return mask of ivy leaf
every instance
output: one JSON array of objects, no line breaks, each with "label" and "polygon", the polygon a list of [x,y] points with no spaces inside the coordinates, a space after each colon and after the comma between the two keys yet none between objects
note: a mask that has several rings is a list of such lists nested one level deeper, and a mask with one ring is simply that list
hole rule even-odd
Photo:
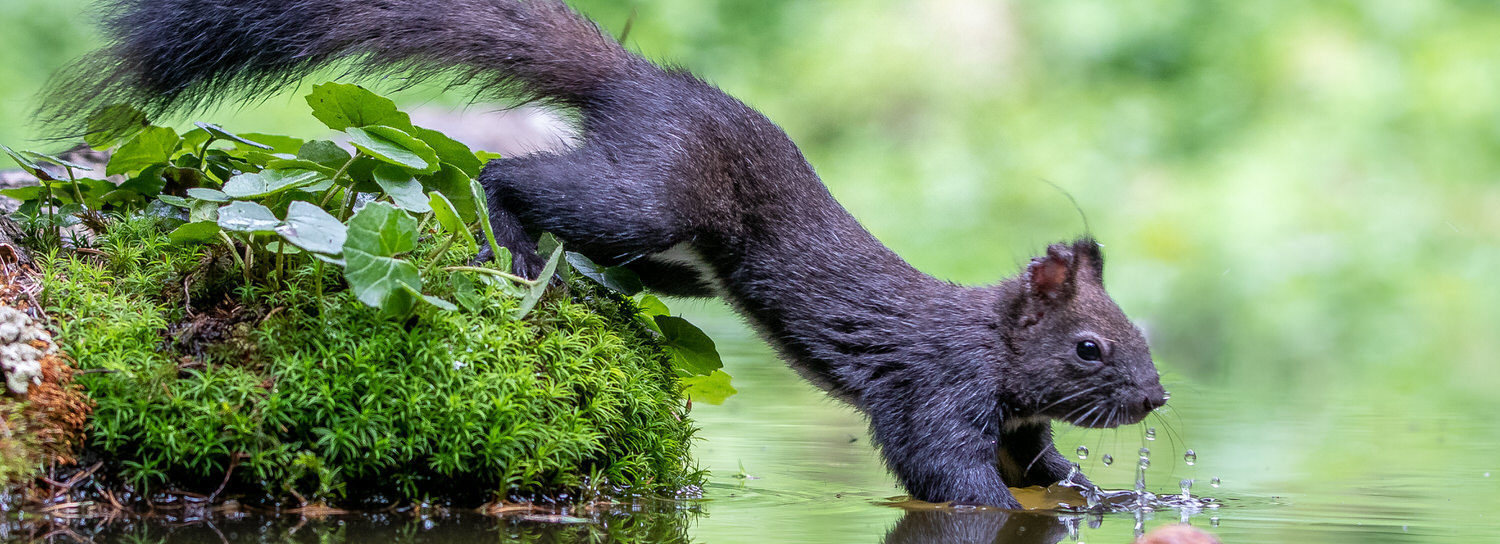
[{"label": "ivy leaf", "polygon": [[28,201],[41,198],[45,196],[46,192],[45,187],[38,185],[24,187],[0,190],[0,195],[23,201]]},{"label": "ivy leaf", "polygon": [[337,169],[349,161],[352,157],[350,153],[332,141],[324,140],[315,140],[303,144],[297,153],[297,158],[317,163],[329,168]]},{"label": "ivy leaf", "polygon": [[193,202],[185,198],[172,195],[158,195],[156,199],[169,205],[185,209],[191,209]]},{"label": "ivy leaf", "polygon": [[419,214],[433,211],[428,198],[423,194],[421,184],[410,174],[404,169],[388,165],[380,165],[373,172],[375,181],[385,193],[389,195],[397,206],[408,211]]},{"label": "ivy leaf", "polygon": [[223,192],[216,189],[208,188],[190,188],[185,190],[186,196],[203,201],[221,203],[230,201],[231,197]]},{"label": "ivy leaf", "polygon": [[454,166],[472,178],[478,176],[484,165],[469,147],[437,131],[420,127],[412,127],[408,132],[428,145],[436,152],[440,162]]},{"label": "ivy leaf", "polygon": [[409,116],[399,110],[393,101],[357,85],[330,82],[314,86],[312,91],[306,98],[314,116],[330,128],[336,130],[344,130],[348,128],[379,125],[407,128],[411,126]]},{"label": "ivy leaf", "polygon": [[711,373],[703,376],[693,376],[680,379],[680,384],[684,387],[683,391],[691,401],[700,402],[716,405],[720,405],[730,396],[738,392],[731,384],[731,379],[730,375],[721,370],[715,370]]},{"label": "ivy leaf", "polygon": [[236,134],[230,132],[217,125],[203,122],[196,122],[195,126],[205,131],[214,138],[232,141],[241,144],[251,147],[266,150],[273,150],[272,146],[253,141]]},{"label": "ivy leaf", "polygon": [[467,225],[460,217],[451,202],[441,192],[431,191],[428,203],[433,212],[434,216],[444,231],[456,236],[468,246],[474,244],[475,240]]},{"label": "ivy leaf", "polygon": [[[21,151],[22,154],[36,161],[42,161],[77,170],[88,171],[94,170],[91,166],[81,164],[69,161],[53,155],[45,154],[32,151]],[[7,153],[11,153],[7,147]]]},{"label": "ivy leaf", "polygon": [[252,233],[272,233],[281,223],[270,210],[261,204],[243,201],[235,201],[218,209],[217,225],[225,231]]},{"label": "ivy leaf", "polygon": [[346,250],[351,249],[382,256],[394,256],[411,251],[415,248],[417,233],[416,220],[407,213],[383,202],[372,202],[364,207],[350,219],[348,226],[348,236],[344,246]]},{"label": "ivy leaf", "polygon": [[[304,143],[302,139],[289,136],[247,132],[239,133],[240,137],[268,147],[276,153],[294,155]],[[236,140],[236,147],[242,148],[251,147]]]},{"label": "ivy leaf", "polygon": [[[172,167],[158,164],[147,167],[138,174],[120,184],[117,189],[131,191],[141,195],[152,196],[159,195],[168,182],[163,174],[166,169]],[[112,185],[111,190],[116,189]]]},{"label": "ivy leaf", "polygon": [[175,131],[169,128],[152,126],[146,128],[122,146],[110,157],[106,170],[106,175],[130,174],[155,164],[168,162],[178,146],[180,139]]},{"label": "ivy leaf", "polygon": [[317,183],[323,177],[319,172],[306,170],[281,170],[267,169],[260,172],[241,174],[230,178],[222,188],[224,194],[237,199],[255,199],[267,197],[284,191]]},{"label": "ivy leaf", "polygon": [[284,171],[289,170],[295,170],[312,171],[317,172],[323,176],[330,178],[337,173],[336,169],[313,161],[297,158],[287,159],[289,158],[273,157],[264,162],[265,169],[278,170]]},{"label": "ivy leaf", "polygon": [[289,205],[285,221],[274,230],[290,243],[307,251],[329,255],[340,255],[346,242],[348,227],[320,207],[304,201],[294,201]]},{"label": "ivy leaf", "polygon": [[722,367],[722,361],[714,343],[703,331],[683,318],[666,315],[656,315],[654,320],[663,336],[663,342],[671,355],[675,367],[686,375],[707,375]]},{"label": "ivy leaf", "polygon": [[471,312],[478,312],[483,306],[483,301],[478,293],[473,280],[468,274],[453,271],[450,275],[450,285],[453,291],[454,298],[467,310]]},{"label": "ivy leaf", "polygon": [[635,319],[644,326],[660,334],[662,332],[656,323],[654,317],[661,315],[671,316],[670,310],[660,299],[653,295],[649,294],[644,294],[636,303],[638,310]]},{"label": "ivy leaf", "polygon": [[517,320],[524,319],[540,300],[549,284],[561,260],[565,249],[559,243],[551,254],[546,264],[515,312],[514,318]]},{"label": "ivy leaf", "polygon": [[345,276],[357,298],[366,305],[381,309],[383,314],[390,316],[401,316],[409,314],[415,302],[415,296],[420,296],[421,280],[419,271],[413,263],[395,257],[415,248],[417,222],[409,214],[383,202],[375,202],[367,205],[349,221],[347,238],[344,244]]},{"label": "ivy leaf", "polygon": [[426,190],[439,192],[449,200],[458,216],[466,223],[470,223],[478,219],[478,214],[475,202],[475,193],[471,191],[471,184],[474,179],[453,165],[444,164],[437,173],[417,177]]},{"label": "ivy leaf", "polygon": [[205,242],[216,238],[221,230],[215,221],[196,221],[181,225],[168,234],[169,240],[175,244],[184,245],[184,244]]},{"label": "ivy leaf", "polygon": [[566,256],[568,262],[574,270],[609,289],[627,296],[633,296],[644,290],[644,286],[639,276],[629,269],[622,267],[606,267],[598,265],[584,255],[570,251]]},{"label": "ivy leaf", "polygon": [[212,222],[216,224],[218,216],[219,203],[204,200],[195,202],[189,210],[189,222]]},{"label": "ivy leaf", "polygon": [[277,241],[266,242],[265,249],[271,253],[281,253],[287,255],[294,255],[302,253],[301,249],[291,244]]},{"label": "ivy leaf", "polygon": [[440,166],[436,152],[424,142],[396,128],[385,126],[348,127],[345,132],[350,138],[350,143],[366,154],[387,163],[403,167],[418,173],[430,174],[439,170]]},{"label": "ivy leaf", "polygon": [[45,180],[52,178],[42,168],[42,167],[30,158],[13,150],[7,146],[0,144],[0,149],[31,175]]}]

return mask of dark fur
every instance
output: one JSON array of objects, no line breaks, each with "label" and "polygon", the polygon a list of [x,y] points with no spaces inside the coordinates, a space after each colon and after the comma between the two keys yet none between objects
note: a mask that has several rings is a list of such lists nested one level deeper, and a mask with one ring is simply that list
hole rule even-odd
[{"label": "dark fur", "polygon": [[[556,0],[464,0],[116,0],[110,4],[113,45],[70,74],[46,112],[125,100],[149,106],[152,116],[188,110],[228,95],[253,97],[341,57],[352,57],[356,72],[455,76],[503,94],[553,102],[578,111],[583,142],[572,150],[493,161],[480,176],[490,195],[498,237],[518,256],[517,271],[534,276],[540,264],[532,239],[545,230],[599,262],[631,265],[658,291],[694,296],[720,293],[753,323],[803,376],[867,413],[889,466],[913,496],[925,500],[1017,506],[1006,485],[1052,484],[1075,468],[1052,447],[1048,417],[1096,427],[1136,422],[1165,399],[1144,340],[1102,288],[1102,256],[1092,239],[1054,245],[1021,276],[990,287],[959,287],[918,272],[874,238],[833,199],[798,149],[776,125],[747,106],[685,72],[659,68],[624,49]],[[1073,353],[1081,338],[1095,339],[1109,349],[1104,363],[1081,361]],[[700,258],[709,270],[708,276],[660,254],[676,246]]]}]

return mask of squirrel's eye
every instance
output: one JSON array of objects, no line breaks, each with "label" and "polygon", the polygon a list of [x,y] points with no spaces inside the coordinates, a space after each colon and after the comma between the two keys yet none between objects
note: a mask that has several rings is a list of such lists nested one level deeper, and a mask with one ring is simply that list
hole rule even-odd
[{"label": "squirrel's eye", "polygon": [[1102,359],[1102,354],[1099,345],[1093,341],[1086,340],[1078,342],[1076,346],[1076,353],[1079,358],[1086,361],[1098,361]]}]

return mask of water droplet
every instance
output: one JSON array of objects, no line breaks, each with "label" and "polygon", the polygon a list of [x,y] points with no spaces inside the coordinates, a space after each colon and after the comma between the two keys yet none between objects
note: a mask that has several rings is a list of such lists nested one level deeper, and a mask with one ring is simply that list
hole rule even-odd
[{"label": "water droplet", "polygon": [[1184,454],[1184,459],[1187,465],[1191,466],[1196,464],[1197,456],[1195,451],[1189,448]]},{"label": "water droplet", "polygon": [[1191,498],[1190,490],[1194,482],[1194,479],[1184,479],[1180,481],[1181,496],[1185,500],[1190,500]]},{"label": "water droplet", "polygon": [[1087,459],[1089,452],[1088,448],[1085,446],[1078,446],[1076,451],[1077,455],[1080,460]]},{"label": "water droplet", "polygon": [[1154,441],[1156,438],[1156,429],[1153,427],[1148,427],[1145,432],[1145,436],[1146,440],[1150,441]]},{"label": "water droplet", "polygon": [[1147,448],[1143,447],[1139,450],[1139,455],[1143,457],[1149,457],[1151,451]]},{"label": "water droplet", "polygon": [[1220,522],[1219,517],[1215,516],[1210,518],[1210,520],[1211,526],[1216,528],[1220,526]]},{"label": "water droplet", "polygon": [[1150,464],[1150,458],[1143,456],[1139,458],[1139,462],[1138,464],[1139,468],[1143,470],[1149,468]]},{"label": "water droplet", "polygon": [[1210,482],[1212,487],[1217,488],[1221,486],[1221,481],[1219,477],[1213,477]]},{"label": "water droplet", "polygon": [[1102,461],[1105,466],[1108,466],[1112,464],[1114,459],[1111,454],[1106,454],[1102,456]]}]

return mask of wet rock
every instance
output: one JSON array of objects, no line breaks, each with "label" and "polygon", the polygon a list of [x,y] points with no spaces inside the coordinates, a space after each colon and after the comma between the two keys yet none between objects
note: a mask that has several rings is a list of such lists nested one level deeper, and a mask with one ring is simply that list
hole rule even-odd
[{"label": "wet rock", "polygon": [[[41,383],[41,359],[54,350],[50,334],[23,312],[7,306],[0,306],[0,374],[3,374],[7,389],[13,394],[22,395],[26,394],[31,385]],[[39,350],[38,344],[46,346]]]}]

